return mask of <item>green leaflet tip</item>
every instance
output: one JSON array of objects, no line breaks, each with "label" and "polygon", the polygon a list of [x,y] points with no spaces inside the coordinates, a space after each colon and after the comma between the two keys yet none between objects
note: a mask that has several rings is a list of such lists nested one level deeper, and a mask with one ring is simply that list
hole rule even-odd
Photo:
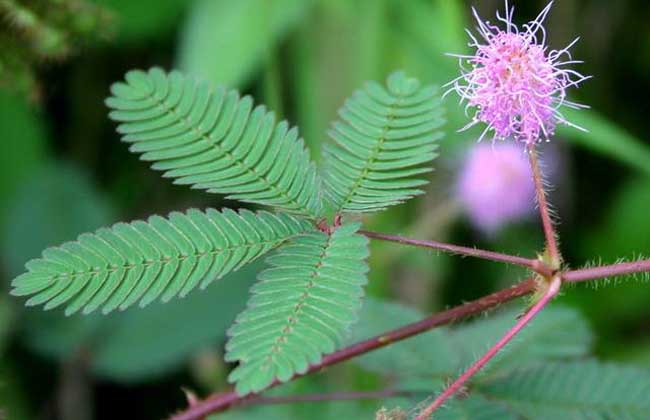
[{"label": "green leaflet tip", "polygon": [[407,96],[411,95],[417,91],[421,87],[420,83],[417,79],[408,77],[406,75],[404,71],[398,71],[391,74],[387,79],[387,83],[389,90],[392,94],[403,96]]},{"label": "green leaflet tip", "polygon": [[67,317],[69,317],[77,313],[79,309],[79,308],[70,307],[69,305],[64,311],[64,315]]}]

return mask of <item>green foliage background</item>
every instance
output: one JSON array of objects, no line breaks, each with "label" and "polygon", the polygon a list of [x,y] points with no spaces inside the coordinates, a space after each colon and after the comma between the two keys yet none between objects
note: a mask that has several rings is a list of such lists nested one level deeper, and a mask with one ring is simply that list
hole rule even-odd
[{"label": "green foliage background", "polygon": [[[0,406],[14,419],[55,419],[161,418],[185,404],[180,384],[202,394],[225,387],[229,366],[222,364],[226,329],[245,305],[248,291],[262,263],[230,275],[222,282],[182,299],[112,316],[64,317],[62,313],[21,308],[23,303],[8,297],[9,280],[21,272],[23,264],[42,250],[104,225],[189,208],[232,206],[231,202],[172,185],[132,156],[120,142],[103,104],[109,86],[131,68],[177,68],[249,94],[298,127],[315,157],[341,102],[367,80],[383,80],[393,70],[402,69],[426,83],[443,84],[457,73],[456,61],[442,54],[465,50],[464,27],[470,25],[467,3],[459,0],[185,0],[154,1],[98,0],[83,10],[94,18],[79,26],[72,25],[66,8],[43,10],[28,1],[5,2],[33,11],[42,27],[18,29],[5,9],[0,10],[0,131],[4,144],[0,158],[0,242],[4,298],[0,299]],[[596,76],[574,96],[594,109],[569,115],[571,120],[591,130],[585,134],[571,129],[561,130],[555,143],[563,159],[552,198],[561,216],[560,230],[567,259],[576,267],[593,259],[611,262],[621,256],[650,255],[650,225],[646,216],[650,198],[650,145],[646,115],[650,62],[647,24],[650,11],[643,0],[602,3],[594,0],[564,0],[556,5],[548,21],[551,46],[562,47],[576,35],[583,35],[574,56],[587,62],[580,70]],[[589,372],[598,368],[584,358],[650,367],[650,284],[624,281],[616,287],[579,287],[558,299],[555,329],[569,332],[520,342],[530,348],[514,348],[493,366],[523,381],[530,370],[508,371],[508,363],[529,363],[531,355],[548,359],[558,381],[574,369]],[[368,291],[371,296],[401,303],[422,312],[400,306],[391,320],[407,320],[475,297],[519,279],[520,270],[372,242]],[[280,393],[375,389],[390,383],[418,390],[438,390],[442,383],[436,375],[456,373],[508,325],[497,319],[491,324],[437,332],[400,345],[274,391]],[[474,143],[477,133],[454,133],[466,118],[452,99],[446,101],[449,121],[426,197],[364,220],[373,229],[477,245],[527,255],[539,250],[542,238],[535,223],[519,223],[490,238],[474,232],[453,203],[453,180],[464,151]],[[367,418],[382,405],[408,407],[427,396],[420,394],[412,401],[309,404],[230,413],[220,418]],[[379,322],[390,306],[373,300],[353,336],[366,337],[388,322]],[[508,395],[508,385],[487,377],[478,379],[486,395]],[[643,384],[646,379],[615,365],[606,378]],[[472,408],[485,405],[472,398],[462,407],[451,407],[448,418],[472,417]],[[543,2],[519,2],[521,21],[534,16]],[[481,0],[479,9],[488,17],[502,3]],[[542,401],[549,396],[530,382],[525,394]],[[60,46],[65,54],[43,52],[38,45]],[[523,412],[542,410],[520,399]],[[51,34],[60,34],[65,44],[49,43]],[[403,377],[381,370],[390,363]],[[69,0],[56,3],[73,6],[87,2]],[[509,418],[495,406],[494,418]],[[555,415],[539,411],[538,418]]]}]

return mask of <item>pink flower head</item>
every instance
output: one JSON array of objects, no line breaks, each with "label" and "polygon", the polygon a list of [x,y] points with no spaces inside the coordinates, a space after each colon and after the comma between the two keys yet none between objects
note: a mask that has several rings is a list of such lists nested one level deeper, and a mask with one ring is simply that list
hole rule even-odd
[{"label": "pink flower head", "polygon": [[468,31],[472,41],[469,45],[477,50],[473,56],[455,55],[460,60],[462,75],[450,83],[452,91],[457,92],[468,109],[475,108],[472,122],[464,127],[461,131],[482,122],[488,124],[480,138],[482,139],[488,131],[493,131],[495,139],[512,138],[529,144],[548,139],[553,135],[556,125],[562,123],[581,129],[565,119],[559,109],[563,106],[579,109],[584,106],[566,100],[566,89],[577,85],[588,78],[573,70],[564,68],[570,64],[581,63],[572,59],[569,49],[576,43],[578,38],[562,50],[549,50],[545,44],[546,34],[543,23],[551,7],[552,2],[531,22],[520,28],[512,22],[514,7],[510,8],[505,0],[506,13],[504,18],[497,11],[497,20],[504,24],[504,29],[481,19],[474,8],[473,13],[478,23],[477,30],[486,43],[481,43]]},{"label": "pink flower head", "polygon": [[521,145],[513,143],[502,143],[486,144],[476,144],[471,150],[465,162],[461,171],[456,193],[458,199],[474,225],[487,233],[493,233],[509,222],[524,218],[534,212],[534,185],[531,171],[527,156]]}]

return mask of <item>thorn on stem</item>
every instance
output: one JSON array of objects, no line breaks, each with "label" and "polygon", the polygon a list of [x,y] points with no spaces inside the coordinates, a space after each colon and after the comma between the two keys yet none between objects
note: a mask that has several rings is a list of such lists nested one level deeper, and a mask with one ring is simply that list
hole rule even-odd
[{"label": "thorn on stem", "polygon": [[195,392],[185,387],[181,388],[185,396],[189,406],[193,407],[198,404],[200,400],[197,396]]}]

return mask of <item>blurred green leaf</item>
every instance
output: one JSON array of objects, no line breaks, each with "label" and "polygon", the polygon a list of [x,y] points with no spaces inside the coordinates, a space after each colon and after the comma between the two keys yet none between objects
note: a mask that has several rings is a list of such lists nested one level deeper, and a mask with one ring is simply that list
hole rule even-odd
[{"label": "blurred green leaf", "polygon": [[491,401],[504,403],[514,413],[529,419],[646,419],[650,408],[650,370],[619,365],[601,363],[594,361],[577,361],[573,362],[546,362],[519,368],[506,375],[494,378],[476,386],[480,393],[488,396]]},{"label": "blurred green leaf", "polygon": [[645,173],[650,175],[650,147],[640,140],[596,112],[587,109],[575,110],[564,108],[562,112],[568,121],[586,129],[587,133],[568,126],[558,126],[558,133],[566,137],[577,144],[625,163]]},{"label": "blurred green leaf", "polygon": [[519,416],[509,411],[506,407],[498,402],[490,401],[489,396],[472,395],[461,400],[454,400],[437,412],[435,418],[437,420],[522,420]]},{"label": "blurred green leaf", "polygon": [[407,3],[394,0],[392,4],[397,17],[396,34],[401,36],[404,42],[401,54],[404,60],[411,65],[419,67],[424,74],[417,76],[426,82],[442,84],[456,77],[459,71],[457,59],[445,55],[449,53],[461,54],[466,51],[468,39],[465,32],[466,24],[464,11],[466,4],[457,0],[412,1]]},{"label": "blurred green leaf", "polygon": [[6,297],[2,296],[4,297],[0,297],[0,354],[4,353],[4,348],[6,347],[9,335],[12,331],[14,324],[14,309]]},{"label": "blurred green leaf", "polygon": [[24,374],[14,359],[5,356],[0,359],[0,417],[13,420],[30,420],[35,418],[30,405],[33,392],[29,385],[25,383]]},{"label": "blurred green leaf", "polygon": [[[30,259],[36,257],[47,247],[71,240],[84,231],[89,231],[114,221],[114,210],[108,201],[97,192],[89,180],[89,175],[69,163],[51,162],[32,175],[20,188],[16,193],[6,212],[7,216],[2,238],[2,258],[9,275],[13,277],[23,271],[23,265]],[[53,354],[59,357],[71,356],[81,342],[93,332],[103,321],[102,317],[68,318],[57,312],[45,313],[41,311],[26,310],[20,326],[25,341],[36,350],[45,354]]]},{"label": "blurred green leaf", "polygon": [[[236,407],[223,413],[209,417],[210,420],[280,420],[299,419],[322,420],[340,419],[344,420],[353,419],[372,419],[377,411],[382,407],[392,408],[397,407],[407,408],[414,403],[405,398],[391,398],[384,400],[378,400],[370,399],[364,400],[305,402],[296,402],[274,405],[265,405],[249,407]],[[351,388],[355,385],[348,384],[333,383],[320,376],[307,376],[283,385],[283,386],[266,391],[263,395],[272,397],[323,394],[334,392],[359,391],[359,388]]]},{"label": "blurred green leaf", "polygon": [[[565,359],[583,357],[590,353],[593,339],[589,325],[581,314],[572,308],[555,305],[547,307],[502,351],[490,363],[483,371],[482,375],[511,368],[539,360]],[[461,359],[460,367],[468,366],[476,360],[477,356],[483,353],[505,333],[515,323],[517,316],[523,313],[523,309],[518,309],[513,307],[486,318],[452,329],[451,338],[456,347],[456,353]]]},{"label": "blurred green leaf", "polygon": [[[643,175],[625,182],[619,190],[607,203],[603,217],[594,224],[589,226],[589,231],[576,236],[581,239],[578,244],[579,252],[584,262],[599,263],[614,263],[620,258],[632,259],[641,256],[650,257],[650,225],[648,221],[648,203],[650,203],[650,180]],[[617,287],[609,287],[605,291],[582,287],[567,296],[567,300],[580,306],[584,312],[593,320],[594,325],[599,331],[600,341],[599,345],[607,345],[612,336],[621,337],[623,325],[628,325],[636,319],[647,317],[650,289],[647,283],[633,281],[620,278],[624,283]],[[603,311],[604,306],[609,310]]]},{"label": "blurred green leaf", "polygon": [[[236,408],[225,413],[209,417],[210,420],[278,420],[301,419],[320,420],[343,419],[371,419],[376,409],[374,407],[355,401],[336,401],[332,402],[302,403],[296,403],[273,406],[260,406],[248,408]],[[378,408],[381,402],[376,402]]]},{"label": "blurred green leaf", "polygon": [[255,275],[261,264],[252,264],[228,276],[205,290],[192,292],[187,297],[164,304],[156,303],[144,309],[132,309],[123,313],[106,316],[98,315],[65,317],[60,311],[45,312],[35,309],[30,309],[26,315],[25,340],[30,347],[49,357],[65,360],[81,349],[91,354],[91,368],[95,374],[120,382],[131,383],[146,381],[165,374],[182,366],[194,352],[206,346],[213,346],[225,339],[225,332],[234,319],[235,315],[244,308],[248,289],[255,279]]},{"label": "blurred green leaf", "polygon": [[650,389],[650,370],[620,365],[606,364],[591,360],[567,362],[552,361],[520,366],[505,375],[496,375],[474,383],[473,388],[474,393],[467,398],[458,398],[451,401],[437,414],[436,419],[446,420],[469,419],[491,420],[512,419],[548,420],[555,419],[645,419],[650,405],[650,401],[646,398]]},{"label": "blurred green leaf", "polygon": [[175,24],[179,21],[185,9],[190,1],[186,0],[167,0],[163,1],[151,0],[94,0],[99,4],[104,6],[116,15],[118,39],[131,43],[142,43],[152,38],[159,37],[168,33],[173,29]]},{"label": "blurred green leaf", "polygon": [[239,87],[248,82],[260,65],[277,44],[296,24],[310,6],[312,0],[241,0],[237,1],[217,0],[196,0],[191,9],[181,36],[177,61],[179,68],[194,76],[210,81],[215,84]]},{"label": "blurred green leaf", "polygon": [[383,80],[387,74],[395,68],[386,68],[384,61],[386,53],[385,24],[388,14],[386,0],[330,1],[317,2],[312,12],[301,23],[290,45],[291,61],[296,64],[291,67],[290,83],[295,96],[295,118],[315,160],[320,160],[321,144],[327,137],[327,128],[336,117],[336,111],[355,89],[361,88],[363,82],[369,80]]},{"label": "blurred green leaf", "polygon": [[88,351],[89,342],[101,327],[112,321],[98,314],[87,316],[66,317],[61,311],[44,311],[40,308],[29,308],[24,310],[20,325],[21,339],[30,349],[50,359],[63,361],[73,357],[77,351]]},{"label": "blurred green leaf", "polygon": [[[443,327],[394,344],[355,359],[355,363],[370,371],[385,374],[397,374],[405,376],[435,375],[444,376],[455,370],[460,360],[449,339],[448,330]],[[425,315],[418,311],[399,304],[385,302],[377,299],[367,298],[359,316],[360,320],[352,329],[349,344],[364,340],[398,327],[423,319]]]},{"label": "blurred green leaf", "polygon": [[[440,328],[386,347],[355,359],[364,368],[375,372],[406,377],[412,376],[445,377],[456,373],[473,362],[513,325],[522,308],[513,306],[485,319],[480,319],[452,328]],[[588,324],[578,312],[568,307],[553,305],[547,308],[512,342],[486,367],[485,372],[501,371],[533,361],[583,357],[590,353],[592,338]],[[404,306],[368,298],[360,316],[360,321],[353,329],[350,342],[356,342],[382,333],[389,329],[398,327],[423,319],[426,315]]]},{"label": "blurred green leaf", "polygon": [[[591,232],[583,238],[581,245],[583,257],[588,258],[596,255],[607,261],[611,262],[620,257],[631,257],[636,254],[650,253],[650,225],[648,221],[648,203],[650,203],[650,179],[644,176],[627,181],[606,205],[604,216],[600,223],[596,224]],[[650,157],[646,163],[650,168]]]},{"label": "blurred green leaf", "polygon": [[6,212],[6,208],[11,196],[17,187],[22,182],[42,163],[46,155],[47,141],[46,130],[43,120],[43,116],[35,109],[27,104],[24,98],[0,92],[0,130],[3,140],[3,152],[0,156],[0,202],[3,217]]},{"label": "blurred green leaf", "polygon": [[246,408],[229,410],[224,413],[208,417],[207,420],[277,420],[292,419],[292,407],[289,405],[280,405],[278,406],[261,406]]},{"label": "blurred green leaf", "polygon": [[50,163],[33,174],[17,191],[6,211],[7,220],[2,239],[2,257],[9,273],[12,277],[22,273],[24,264],[30,259],[38,257],[43,249],[73,239],[81,233],[93,230],[115,221],[115,212],[106,198],[99,194],[89,180],[89,174],[68,163]]},{"label": "blurred green leaf", "polygon": [[639,340],[630,341],[614,340],[608,340],[603,349],[602,348],[603,357],[608,360],[650,368],[650,338],[646,337]]},{"label": "blurred green leaf", "polygon": [[261,264],[254,263],[228,275],[206,289],[192,292],[187,297],[164,304],[156,303],[145,309],[135,309],[116,316],[115,324],[108,329],[104,329],[93,341],[94,354],[92,368],[99,375],[123,382],[137,382],[151,379],[166,373],[183,365],[192,353],[206,346],[215,346],[226,339],[226,330],[232,323],[237,313],[244,309],[249,288],[253,283]]},{"label": "blurred green leaf", "polygon": [[[458,0],[434,0],[430,1],[393,2],[396,23],[392,27],[393,62],[398,62],[400,66],[426,83],[432,83],[442,86],[457,77],[459,73],[458,60],[445,54],[450,53],[462,54],[467,51],[467,36],[465,32],[467,25],[465,17],[465,4]],[[458,134],[457,130],[466,125],[468,121],[464,108],[452,94],[444,100],[448,111],[447,135],[441,142],[442,158],[452,160],[465,153],[468,144],[476,140],[481,132],[479,127]]]}]

